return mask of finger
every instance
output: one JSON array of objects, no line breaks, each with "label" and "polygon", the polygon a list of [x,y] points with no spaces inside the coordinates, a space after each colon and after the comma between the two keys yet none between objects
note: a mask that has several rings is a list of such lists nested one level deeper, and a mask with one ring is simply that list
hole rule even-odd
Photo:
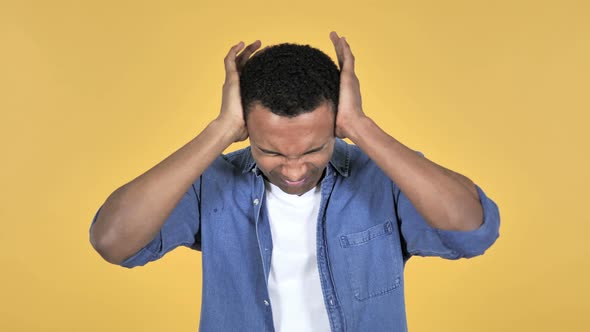
[{"label": "finger", "polygon": [[343,61],[342,48],[340,44],[341,39],[335,31],[330,32],[330,38],[335,48],[336,53],[339,65],[339,68],[342,69]]},{"label": "finger", "polygon": [[355,59],[353,54],[352,53],[350,46],[346,40],[343,36],[340,41],[340,42],[342,46],[343,58],[343,62],[344,64],[342,68],[343,71],[347,71],[354,72],[354,67]]},{"label": "finger", "polygon": [[236,57],[236,54],[243,48],[244,44],[241,40],[239,43],[230,48],[229,52],[228,53],[224,59],[225,68],[226,72],[226,81],[232,78],[236,78],[237,76],[237,70],[235,61]]},{"label": "finger", "polygon": [[256,40],[256,41],[246,47],[242,52],[242,53],[237,56],[236,61],[237,70],[240,71],[253,53],[261,46],[261,42],[260,40]]},{"label": "finger", "polygon": [[333,30],[330,34],[330,38],[334,45],[336,45],[336,44],[339,39],[339,38],[338,34],[334,31]]}]

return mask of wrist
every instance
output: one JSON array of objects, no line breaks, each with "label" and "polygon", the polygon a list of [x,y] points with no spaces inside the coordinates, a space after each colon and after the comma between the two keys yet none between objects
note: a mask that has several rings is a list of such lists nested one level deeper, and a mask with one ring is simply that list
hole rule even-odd
[{"label": "wrist", "polygon": [[363,134],[367,132],[371,127],[375,123],[368,117],[364,115],[357,118],[354,121],[350,121],[346,129],[346,135],[355,145],[357,141],[362,138]]},{"label": "wrist", "polygon": [[218,116],[217,118],[212,121],[209,125],[209,127],[222,136],[221,138],[224,142],[228,142],[228,145],[235,142],[245,140],[244,134],[247,133],[245,125],[241,122],[237,120],[233,120],[222,116]]}]

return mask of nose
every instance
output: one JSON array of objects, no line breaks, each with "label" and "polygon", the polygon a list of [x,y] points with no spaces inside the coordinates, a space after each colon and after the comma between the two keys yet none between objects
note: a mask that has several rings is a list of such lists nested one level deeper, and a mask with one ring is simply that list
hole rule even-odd
[{"label": "nose", "polygon": [[297,159],[291,159],[286,161],[282,168],[282,174],[285,180],[294,182],[298,181],[303,180],[307,173],[307,168],[304,163]]}]

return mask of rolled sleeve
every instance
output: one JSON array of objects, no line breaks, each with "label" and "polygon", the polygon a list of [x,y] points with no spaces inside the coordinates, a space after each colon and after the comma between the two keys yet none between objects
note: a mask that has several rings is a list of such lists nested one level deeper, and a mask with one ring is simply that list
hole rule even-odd
[{"label": "rolled sleeve", "polygon": [[459,258],[463,257],[468,258],[483,254],[496,240],[499,236],[499,228],[500,224],[499,209],[495,202],[488,198],[481,188],[476,185],[476,187],[483,210],[484,217],[483,224],[477,229],[469,231],[455,231],[436,229],[436,231],[447,247],[453,248]]},{"label": "rolled sleeve", "polygon": [[398,216],[402,233],[406,244],[406,250],[410,255],[425,256],[437,256],[449,259],[469,258],[483,254],[496,240],[499,236],[500,219],[498,206],[484,192],[479,186],[475,184],[482,207],[484,216],[482,225],[477,229],[468,231],[457,231],[437,229],[429,225],[418,212],[404,194],[399,190],[398,195]]},{"label": "rolled sleeve", "polygon": [[[200,187],[197,182],[189,187],[188,191],[184,195],[175,207],[165,222],[160,230],[151,241],[137,252],[120,263],[121,266],[129,268],[137,266],[142,266],[150,262],[160,258],[173,249],[179,246],[185,246],[197,250],[200,248],[198,234],[200,227],[199,195],[196,189]],[[90,227],[90,231],[96,220],[102,206],[96,212]]]}]

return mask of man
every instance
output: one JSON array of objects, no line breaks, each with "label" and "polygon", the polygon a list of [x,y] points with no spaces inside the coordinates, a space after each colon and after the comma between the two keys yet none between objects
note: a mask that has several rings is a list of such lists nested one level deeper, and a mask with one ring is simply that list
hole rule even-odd
[{"label": "man", "polygon": [[[354,71],[354,58],[346,39],[332,32],[331,37],[341,70],[322,52],[308,46],[285,44],[272,46],[254,54],[261,44],[258,40],[245,48],[242,42],[232,47],[225,59],[226,76],[220,114],[198,136],[150,170],[113,192],[97,212],[90,230],[90,242],[107,261],[127,267],[143,265],[181,245],[202,251],[203,291],[200,330],[208,331],[406,331],[403,267],[412,255],[441,257],[449,259],[467,258],[482,254],[498,238],[499,214],[496,204],[468,178],[436,164],[388,135],[363,113],[359,83]],[[225,155],[220,155],[231,143],[249,138],[250,147]],[[347,137],[356,145],[349,145],[340,139]]]}]

